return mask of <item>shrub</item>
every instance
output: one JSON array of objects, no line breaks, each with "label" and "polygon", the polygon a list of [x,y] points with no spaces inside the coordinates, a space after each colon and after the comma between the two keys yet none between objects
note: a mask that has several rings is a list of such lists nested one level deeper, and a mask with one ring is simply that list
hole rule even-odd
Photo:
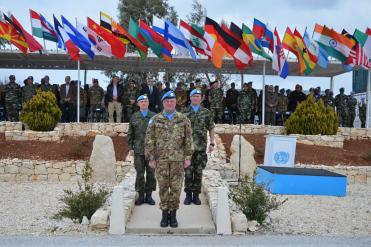
[{"label": "shrub", "polygon": [[55,95],[51,92],[44,92],[38,89],[36,95],[33,96],[29,102],[23,104],[21,113],[20,114],[20,120],[28,125],[31,130],[38,131],[48,131],[53,130],[56,125],[59,121],[62,115],[61,111],[57,105]]},{"label": "shrub", "polygon": [[236,204],[238,208],[242,211],[248,220],[255,220],[259,223],[262,224],[265,219],[270,211],[276,209],[288,200],[278,201],[275,197],[267,193],[264,189],[264,185],[260,185],[256,184],[256,175],[255,173],[252,179],[247,176],[245,176],[237,187],[231,189],[229,196]]},{"label": "shrub", "polygon": [[292,134],[315,135],[319,134],[324,135],[334,135],[337,133],[338,125],[338,118],[336,112],[331,107],[325,106],[322,100],[317,103],[313,97],[309,96],[306,101],[303,102],[298,105],[295,111],[286,121],[285,126],[287,134]]},{"label": "shrub", "polygon": [[83,216],[86,216],[90,220],[95,211],[102,206],[105,202],[109,193],[106,189],[102,187],[96,188],[90,182],[91,177],[92,173],[92,169],[88,161],[87,163],[86,161],[82,175],[83,183],[78,182],[79,189],[75,192],[69,189],[64,191],[64,196],[60,200],[64,205],[62,209],[56,214],[54,216],[55,219],[68,218],[81,223]]}]

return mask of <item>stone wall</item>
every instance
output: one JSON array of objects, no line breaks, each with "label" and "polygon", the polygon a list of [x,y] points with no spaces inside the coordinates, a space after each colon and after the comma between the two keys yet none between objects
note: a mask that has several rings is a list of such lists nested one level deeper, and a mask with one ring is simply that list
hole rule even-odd
[{"label": "stone wall", "polygon": [[[85,163],[83,160],[73,161],[45,161],[31,160],[9,159],[0,160],[0,182],[12,182],[47,181],[51,182],[62,181],[69,181],[80,180]],[[125,175],[133,166],[132,161],[128,160],[123,162],[116,162],[116,180],[121,181]]]},{"label": "stone wall", "polygon": [[35,131],[25,130],[26,131],[18,130],[13,130],[5,131],[5,140],[8,141],[54,141],[59,142],[61,137],[60,131],[57,127],[52,131],[43,132],[39,131]]}]

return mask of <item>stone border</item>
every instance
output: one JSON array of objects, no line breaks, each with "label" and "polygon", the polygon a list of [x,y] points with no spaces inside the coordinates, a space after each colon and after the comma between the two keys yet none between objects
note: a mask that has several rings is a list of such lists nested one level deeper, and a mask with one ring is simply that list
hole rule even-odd
[{"label": "stone border", "polygon": [[[10,159],[2,159],[0,162],[0,182],[30,182],[43,181],[56,182],[80,180],[85,163],[83,160],[52,161],[32,160]],[[125,161],[116,162],[116,181],[121,181],[125,175],[134,166],[128,157]]]},{"label": "stone border", "polygon": [[13,130],[5,131],[5,140],[8,141],[51,141],[60,142],[61,138],[60,129],[56,128],[52,131],[48,131],[44,132],[38,131],[24,130],[26,131],[17,130]]}]

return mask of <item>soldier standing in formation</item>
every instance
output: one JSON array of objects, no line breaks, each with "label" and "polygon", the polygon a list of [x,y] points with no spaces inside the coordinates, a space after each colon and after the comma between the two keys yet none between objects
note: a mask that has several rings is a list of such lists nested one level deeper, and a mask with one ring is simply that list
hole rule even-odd
[{"label": "soldier standing in formation", "polygon": [[90,117],[91,121],[101,119],[102,116],[100,114],[98,118],[98,112],[95,111],[100,108],[104,105],[103,98],[104,100],[104,92],[103,88],[99,86],[99,82],[98,79],[93,78],[92,81],[93,86],[89,88],[88,93],[90,101]]},{"label": "soldier standing in formation", "polygon": [[152,118],[149,123],[145,139],[145,154],[149,162],[149,166],[155,169],[156,178],[159,185],[160,205],[162,212],[162,218],[160,224],[161,227],[166,227],[170,224],[171,227],[177,227],[178,223],[176,217],[176,212],[179,207],[179,202],[184,176],[184,170],[190,166],[193,149],[193,145],[191,124],[189,120],[184,114],[180,113],[175,110],[176,104],[176,97],[174,91],[168,91],[161,99],[163,106],[163,111]]},{"label": "soldier standing in formation", "polygon": [[33,83],[33,78],[34,77],[30,76],[26,79],[26,83],[25,86],[22,87],[22,104],[25,103],[29,102],[32,97],[36,94],[36,87]]},{"label": "soldier standing in formation", "polygon": [[5,87],[5,107],[7,115],[7,121],[11,121],[16,122],[18,121],[18,107],[20,103],[21,97],[21,89],[19,85],[15,82],[15,78],[16,79],[14,75],[10,75],[9,78],[9,82]]},{"label": "soldier standing in formation", "polygon": [[279,92],[278,99],[277,109],[278,115],[278,123],[283,126],[286,119],[286,115],[288,104],[288,99],[286,95],[285,97],[285,89],[282,88]]},{"label": "soldier standing in formation", "polygon": [[340,88],[340,94],[336,95],[334,102],[335,104],[337,115],[338,113],[339,126],[344,127],[346,127],[348,122],[347,119],[347,97],[344,93],[344,88]]},{"label": "soldier standing in formation", "polygon": [[231,87],[226,93],[226,106],[228,109],[230,117],[230,122],[231,124],[235,124],[237,123],[238,101],[239,93],[237,89],[235,89],[235,83],[231,83]]},{"label": "soldier standing in formation", "polygon": [[131,121],[130,120],[130,119],[133,113],[137,111],[137,109],[136,100],[139,95],[139,90],[136,85],[136,83],[134,80],[130,80],[124,90],[123,97],[123,104],[125,113],[125,122]]},{"label": "soldier standing in formation", "polygon": [[219,87],[219,83],[217,80],[210,83],[211,88],[209,91],[208,95],[208,99],[210,107],[210,110],[212,114],[214,122],[217,123],[222,123],[223,117],[223,112],[224,108],[223,104],[224,98],[223,90]]},{"label": "soldier standing in formation", "polygon": [[357,100],[354,96],[354,92],[351,92],[349,96],[348,95],[347,103],[348,121],[348,126],[346,127],[354,127],[354,122],[356,114]]},{"label": "soldier standing in formation", "polygon": [[176,100],[176,110],[179,112],[184,112],[185,108],[186,110],[187,100],[187,91],[183,89],[182,84],[182,82],[178,82],[175,90]]},{"label": "soldier standing in formation", "polygon": [[251,117],[253,109],[256,103],[255,100],[257,99],[254,97],[254,93],[249,83],[244,83],[243,89],[240,93],[238,99],[238,106],[240,114],[240,120],[242,124],[252,123],[251,122]]},{"label": "soldier standing in formation", "polygon": [[142,95],[136,100],[140,110],[134,113],[131,118],[130,121],[128,133],[128,143],[131,154],[134,154],[134,165],[136,170],[136,174],[135,189],[139,195],[136,201],[135,200],[135,205],[140,205],[146,203],[152,205],[156,204],[152,197],[152,191],[156,191],[156,181],[154,172],[154,168],[149,167],[148,162],[145,156],[145,151],[144,144],[147,127],[149,120],[156,114],[148,110],[149,101],[147,95]]},{"label": "soldier standing in formation", "polygon": [[361,128],[365,128],[366,122],[366,112],[367,106],[365,100],[364,96],[363,98],[362,96],[361,101],[358,106],[359,108],[359,116],[361,123]]},{"label": "soldier standing in formation", "polygon": [[202,97],[202,93],[200,89],[194,89],[190,94],[191,105],[186,110],[185,114],[191,122],[194,151],[191,160],[191,165],[185,169],[185,187],[186,197],[184,201],[184,205],[188,205],[192,202],[197,205],[202,204],[198,196],[201,192],[202,176],[202,170],[206,167],[207,161],[207,156],[206,152],[207,146],[207,134],[209,131],[210,140],[209,149],[208,147],[209,152],[213,151],[215,145],[214,138],[214,123],[211,114],[209,110],[201,106]]},{"label": "soldier standing in formation", "polygon": [[325,97],[324,95],[323,100],[325,105],[330,107],[334,109],[335,105],[334,104],[334,100],[333,93],[330,89],[326,89],[325,92]]}]

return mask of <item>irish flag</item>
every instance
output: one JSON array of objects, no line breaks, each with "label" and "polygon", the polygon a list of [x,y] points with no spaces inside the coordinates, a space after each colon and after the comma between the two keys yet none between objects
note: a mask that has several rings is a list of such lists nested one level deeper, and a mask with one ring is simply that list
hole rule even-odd
[{"label": "irish flag", "polygon": [[347,60],[352,49],[355,44],[355,42],[337,32],[332,29],[326,28],[328,27],[316,24],[314,31],[313,37],[318,43],[322,47],[328,52],[328,55],[333,57],[337,59],[343,63]]}]

